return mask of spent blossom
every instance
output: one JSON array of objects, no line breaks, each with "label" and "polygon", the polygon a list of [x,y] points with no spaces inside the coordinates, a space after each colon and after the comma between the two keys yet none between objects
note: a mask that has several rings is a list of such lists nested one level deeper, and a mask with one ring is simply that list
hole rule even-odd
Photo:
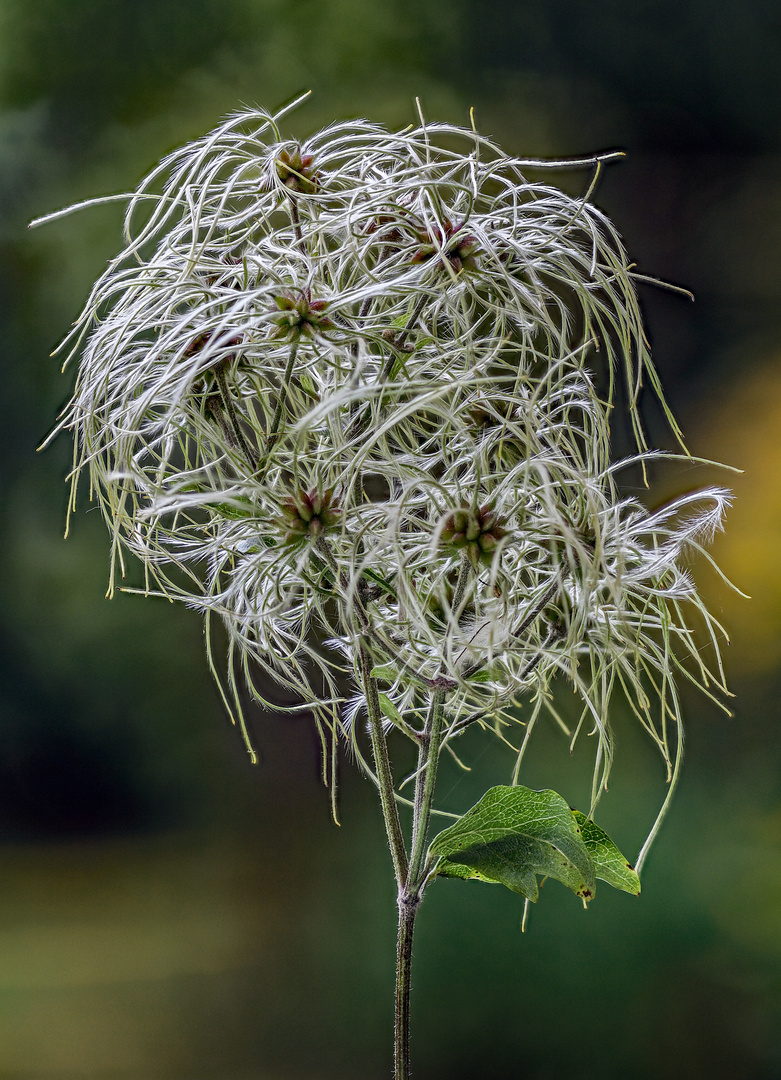
[{"label": "spent blossom", "polygon": [[[615,381],[622,376],[642,468],[650,458],[637,411],[641,382],[655,390],[671,423],[644,334],[631,264],[615,227],[590,199],[609,154],[562,162],[520,160],[472,130],[428,122],[396,134],[365,120],[334,124],[302,143],[282,137],[278,116],[251,110],[232,117],[208,135],[172,153],[128,199],[125,247],[97,282],[71,337],[72,355],[81,354],[75,391],[59,425],[75,434],[74,489],[86,469],[112,535],[112,583],[127,549],[145,565],[151,591],[182,600],[228,630],[228,680],[238,707],[236,671],[242,669],[252,694],[273,709],[268,680],[287,687],[330,737],[359,743],[361,716],[378,700],[386,729],[421,743],[434,694],[443,707],[445,747],[474,724],[506,736],[511,724],[526,723],[515,771],[539,713],[554,708],[553,681],[566,681],[582,701],[582,724],[599,735],[593,797],[605,783],[612,759],[608,704],[620,690],[674,772],[681,745],[677,679],[684,676],[706,690],[723,685],[716,648],[715,673],[707,668],[692,632],[693,616],[716,642],[721,630],[705,609],[687,569],[689,556],[718,529],[729,495],[718,487],[685,496],[654,512],[620,492],[610,444]],[[593,180],[579,199],[559,191],[546,177],[560,169],[589,169]]]}]

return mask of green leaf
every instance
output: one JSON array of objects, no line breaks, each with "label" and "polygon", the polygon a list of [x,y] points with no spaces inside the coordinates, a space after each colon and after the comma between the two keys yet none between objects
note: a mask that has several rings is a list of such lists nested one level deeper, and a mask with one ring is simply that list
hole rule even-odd
[{"label": "green leaf", "polygon": [[475,683],[487,683],[493,678],[491,671],[487,670],[483,668],[471,674],[467,674],[466,678],[468,682]]},{"label": "green leaf", "polygon": [[306,395],[319,401],[319,396],[317,388],[311,378],[306,372],[302,372],[299,377],[299,381],[301,388]]},{"label": "green leaf", "polygon": [[502,884],[532,901],[538,898],[537,874],[554,877],[571,889],[586,902],[593,897],[596,883],[593,864],[574,814],[564,799],[552,790],[535,791],[521,786],[499,786],[489,790],[478,803],[453,825],[434,838],[428,855],[440,858],[434,872],[439,875],[475,879]]},{"label": "green leaf", "polygon": [[376,572],[368,568],[362,570],[363,576],[379,586],[387,593],[395,597],[396,594],[392,584]]},{"label": "green leaf", "polygon": [[639,896],[641,889],[640,880],[634,869],[607,834],[592,821],[579,811],[572,810],[574,817],[581,830],[583,840],[593,863],[596,877],[606,882],[615,888]]},{"label": "green leaf", "polygon": [[[372,668],[369,677],[392,684],[398,679],[399,673],[398,669],[391,665],[380,665]],[[429,691],[431,687],[430,683],[416,675],[410,668],[405,666],[404,678],[406,682],[424,691]]]},{"label": "green leaf", "polygon": [[375,666],[370,672],[370,677],[376,679],[392,684],[394,683],[398,675],[397,670],[391,666]]},{"label": "green leaf", "polygon": [[231,502],[211,504],[211,508],[218,514],[223,517],[234,520],[238,520],[255,516],[255,508],[252,500],[244,496],[237,496]]},{"label": "green leaf", "polygon": [[393,722],[396,726],[403,727],[404,725],[403,719],[399,711],[389,697],[383,693],[379,693],[378,696],[381,710],[384,716]]}]

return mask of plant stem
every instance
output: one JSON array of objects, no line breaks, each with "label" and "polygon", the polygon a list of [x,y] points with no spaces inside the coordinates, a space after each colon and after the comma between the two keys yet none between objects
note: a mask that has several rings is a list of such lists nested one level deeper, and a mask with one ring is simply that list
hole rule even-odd
[{"label": "plant stem", "polygon": [[[383,366],[381,378],[385,380],[390,378],[399,359],[403,354],[407,338],[414,329],[415,324],[425,305],[427,298],[425,292],[418,299],[407,324],[399,333],[392,343],[391,350]],[[346,434],[350,440],[360,433],[362,423],[368,411],[368,403],[364,402],[359,406],[351,406],[348,414],[350,421]]]},{"label": "plant stem", "polygon": [[410,861],[410,870],[407,881],[407,892],[410,897],[418,893],[425,852],[425,846],[436,779],[438,760],[441,745],[444,709],[445,691],[436,690],[431,700],[425,731],[426,737],[420,747],[414,806],[413,834]]},{"label": "plant stem", "polygon": [[[346,603],[341,607],[342,624],[353,634],[356,629],[354,623],[358,622],[359,656],[362,683],[366,697],[370,734],[384,821],[398,889],[403,890],[408,874],[408,858],[396,803],[394,783],[386,737],[383,728],[377,680],[371,676],[372,660],[365,640],[372,632],[370,619],[362,600],[356,591],[349,612]],[[322,536],[317,541],[316,548],[343,587],[348,588],[349,584],[340,570],[326,539]]]},{"label": "plant stem", "polygon": [[376,680],[371,675],[371,659],[366,645],[362,641],[359,648],[361,672],[366,698],[372,747],[378,781],[384,821],[398,888],[402,890],[406,883],[408,871],[408,859],[396,804],[394,786],[386,737],[382,725],[382,717]]},{"label": "plant stem", "polygon": [[298,341],[292,344],[285,372],[283,377],[280,395],[277,403],[275,413],[267,437],[266,449],[267,453],[272,449],[277,439],[285,401],[288,395],[288,390],[298,349]]},{"label": "plant stem", "polygon": [[[414,807],[413,835],[411,848],[410,871],[407,881],[408,894],[417,893],[422,883],[421,877],[425,855],[425,847],[430,819],[443,731],[444,706],[447,690],[437,688],[431,699],[423,740],[420,745]],[[451,604],[451,611],[457,619],[471,571],[471,565],[467,557],[463,556]]]},{"label": "plant stem", "polygon": [[[267,437],[266,452],[270,452],[278,438],[278,432],[286,399],[298,348],[298,342],[293,342],[285,373],[283,377],[281,392]],[[301,250],[305,253],[305,248],[299,211],[294,196],[290,193],[288,201],[290,216],[297,243]]]},{"label": "plant stem", "polygon": [[[396,337],[393,343],[395,349],[399,352],[403,350],[407,339],[413,330],[428,298],[424,292],[419,297],[415,305],[411,315],[406,325],[399,333]],[[390,377],[395,363],[396,357],[392,352],[386,362],[383,374],[384,377]]]},{"label": "plant stem", "polygon": [[399,914],[397,946],[397,964],[395,1010],[394,1080],[408,1080],[410,1073],[409,1021],[410,1003],[410,982],[413,932],[415,918],[420,901],[418,897],[410,901],[400,895],[398,904]]},{"label": "plant stem", "polygon": [[215,379],[223,408],[228,418],[235,442],[244,454],[252,469],[257,471],[258,465],[257,452],[251,447],[244,434],[232,400],[225,373],[224,367],[218,365],[215,370]]},{"label": "plant stem", "polygon": [[[447,691],[437,687],[431,698],[423,739],[420,744],[413,817],[413,828],[409,870],[398,897],[399,920],[398,924],[395,1022],[395,1080],[409,1080],[409,1023],[412,946],[414,922],[421,899],[424,876],[425,853],[444,726],[444,708]],[[457,618],[463,600],[471,570],[468,558],[463,557],[451,607]]]},{"label": "plant stem", "polygon": [[296,240],[302,251],[304,251],[304,245],[300,214],[294,196],[291,194],[289,198],[290,215]]}]

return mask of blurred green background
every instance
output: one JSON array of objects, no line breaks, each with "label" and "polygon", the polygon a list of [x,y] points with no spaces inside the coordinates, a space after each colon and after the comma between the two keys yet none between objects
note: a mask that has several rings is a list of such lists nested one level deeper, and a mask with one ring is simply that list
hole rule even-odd
[{"label": "blurred green background", "polygon": [[[36,456],[72,381],[48,355],[76,316],[91,283],[120,244],[121,209],[97,208],[28,234],[29,219],[84,197],[131,189],[161,155],[244,103],[275,107],[307,88],[314,97],[289,123],[302,136],[334,119],[362,114],[398,127],[414,120],[417,94],[430,118],[466,123],[474,105],[481,130],[522,156],[569,156],[620,146],[629,157],[609,170],[596,200],[614,218],[642,272],[691,287],[697,304],[649,287],[641,290],[656,361],[694,453],[744,468],[734,479],[694,465],[658,478],[666,494],[715,480],[733,484],[738,499],[715,554],[752,600],[740,600],[703,567],[696,568],[714,611],[731,629],[726,663],[735,697],[732,719],[700,700],[688,701],[688,755],[681,787],[646,869],[640,901],[603,888],[588,913],[557,883],[547,885],[522,937],[517,896],[473,883],[439,882],[419,917],[413,1001],[415,1075],[435,1080],[490,1077],[757,1080],[781,1076],[781,753],[777,735],[781,681],[781,368],[779,364],[781,196],[781,8],[776,0],[644,0],[186,0],[0,0],[0,311],[5,402],[0,430],[0,641],[0,1079],[371,1080],[389,1075],[395,913],[393,881],[373,789],[345,763],[339,829],[331,823],[313,731],[303,719],[252,717],[262,764],[253,769],[207,675],[199,619],[184,610],[131,596],[104,600],[108,561],[105,527],[85,503],[63,542],[69,446],[64,438]],[[599,819],[628,853],[636,852],[665,792],[661,764],[631,725],[618,716],[618,764]],[[532,786],[557,786],[575,805],[587,803],[588,746],[570,756],[563,735],[542,730],[523,779]],[[509,758],[477,738],[462,748],[474,771],[446,773],[441,786],[450,809],[466,809],[490,783],[508,779]],[[646,420],[658,445],[672,444],[651,402]]]}]

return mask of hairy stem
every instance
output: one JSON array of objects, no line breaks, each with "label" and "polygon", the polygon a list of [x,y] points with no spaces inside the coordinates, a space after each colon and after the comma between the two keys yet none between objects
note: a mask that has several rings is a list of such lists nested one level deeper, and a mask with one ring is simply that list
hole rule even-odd
[{"label": "hairy stem", "polygon": [[410,871],[407,883],[407,894],[417,894],[421,883],[421,874],[424,858],[426,840],[436,779],[438,760],[441,746],[444,710],[445,690],[436,690],[431,700],[425,731],[427,737],[420,747],[414,804],[413,834],[410,861]]},{"label": "hairy stem", "polygon": [[[413,924],[421,898],[425,874],[425,853],[443,734],[444,707],[447,693],[446,689],[436,688],[432,694],[423,739],[420,743],[413,817],[413,828],[409,870],[398,898],[399,921],[398,925],[395,1023],[395,1080],[409,1080],[409,1023]],[[457,618],[464,597],[471,570],[469,559],[463,557],[451,607]]]},{"label": "hairy stem", "polygon": [[285,403],[298,349],[298,341],[292,344],[285,372],[283,377],[281,390],[267,438],[266,449],[268,453],[276,443]]},{"label": "hairy stem", "polygon": [[401,891],[406,884],[408,872],[408,859],[396,803],[393,779],[386,737],[382,725],[382,716],[376,679],[371,676],[372,663],[368,649],[362,639],[359,649],[361,674],[366,696],[370,733],[385,826],[398,887]]},{"label": "hairy stem", "polygon": [[[358,623],[361,680],[366,697],[370,734],[384,822],[398,888],[400,892],[405,885],[408,873],[408,858],[396,802],[393,778],[386,736],[383,727],[377,680],[371,676],[372,660],[366,640],[371,634],[371,623],[365,607],[359,596],[355,592],[349,611],[346,603],[342,605],[341,618],[347,629],[354,633],[354,622]],[[325,538],[320,537],[316,545],[318,552],[335,574],[343,587],[348,586],[339,570],[338,565]]]},{"label": "hairy stem", "polygon": [[205,404],[208,411],[216,422],[220,430],[222,436],[228,446],[235,451],[241,449],[237,441],[232,427],[224,411],[221,399],[219,394],[211,394],[206,400]]},{"label": "hairy stem", "polygon": [[[409,320],[406,325],[399,333],[393,341],[394,348],[398,351],[403,351],[407,338],[414,329],[418,319],[428,298],[425,292],[419,296]],[[393,352],[386,362],[385,368],[382,375],[386,378],[391,376],[396,358]]]},{"label": "hairy stem", "polygon": [[296,240],[302,251],[304,251],[304,245],[300,214],[294,197],[290,195],[289,200],[290,216]]},{"label": "hairy stem", "polygon": [[236,444],[240,447],[252,469],[256,471],[259,465],[257,451],[251,447],[243,431],[232,399],[223,367],[219,365],[215,370],[215,377],[221,403],[228,420]]},{"label": "hairy stem", "polygon": [[395,1007],[394,1080],[408,1080],[410,1072],[409,1016],[410,1010],[410,981],[414,922],[420,898],[410,900],[400,895],[398,904],[399,912],[397,947],[397,965]]},{"label": "hairy stem", "polygon": [[[412,331],[425,305],[427,298],[425,293],[419,297],[407,324],[391,342],[391,351],[383,366],[381,377],[383,381],[387,380],[392,376],[398,360],[403,353],[407,338]],[[368,414],[368,402],[358,405],[357,403],[351,406],[348,412],[349,424],[347,430],[347,438],[353,438],[359,434]]]},{"label": "hairy stem", "polygon": [[[422,872],[425,855],[425,848],[431,813],[443,732],[444,707],[447,690],[436,688],[431,698],[423,741],[420,745],[414,805],[414,815],[409,877],[407,881],[407,892],[411,895],[418,892],[422,883]],[[465,555],[462,560],[450,610],[457,616],[464,597],[472,566]]]}]

